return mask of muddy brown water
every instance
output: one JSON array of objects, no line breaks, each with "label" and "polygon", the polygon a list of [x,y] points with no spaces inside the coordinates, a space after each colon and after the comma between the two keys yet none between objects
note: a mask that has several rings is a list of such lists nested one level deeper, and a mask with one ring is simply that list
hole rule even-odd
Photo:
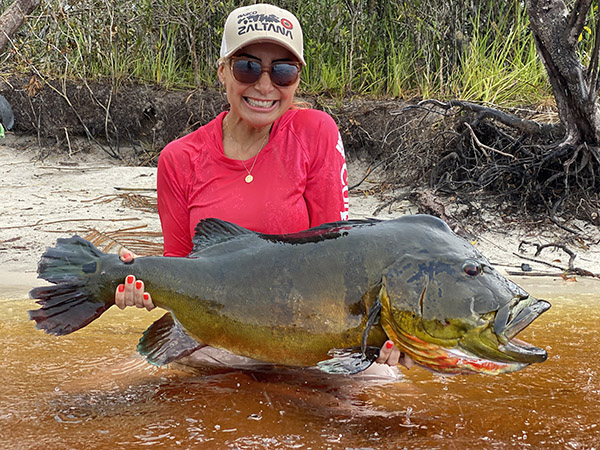
[{"label": "muddy brown water", "polygon": [[600,283],[590,283],[584,290],[562,282],[559,287],[540,284],[526,287],[532,294],[549,300],[554,306],[519,336],[549,350],[549,360],[516,373],[494,376],[438,376],[418,367],[406,372],[403,382],[359,381],[350,377],[328,376],[314,370],[279,368],[251,371],[212,368],[196,372],[154,368],[135,356],[134,348],[143,330],[161,314],[111,309],[91,325],[71,335],[58,338],[39,332],[27,318],[26,311],[32,308],[32,300],[0,299],[0,340],[2,344],[0,376],[0,447],[10,449],[158,448],[239,449],[269,449],[514,448],[560,448],[587,449],[598,448],[600,440],[600,364],[597,353],[600,346]]}]

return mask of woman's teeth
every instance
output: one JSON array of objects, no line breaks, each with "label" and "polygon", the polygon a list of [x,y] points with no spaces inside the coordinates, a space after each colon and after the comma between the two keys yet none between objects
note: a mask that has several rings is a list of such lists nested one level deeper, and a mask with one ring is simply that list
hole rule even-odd
[{"label": "woman's teeth", "polygon": [[262,108],[269,108],[274,105],[274,101],[267,101],[257,100],[249,98],[246,98],[246,100],[250,106]]}]

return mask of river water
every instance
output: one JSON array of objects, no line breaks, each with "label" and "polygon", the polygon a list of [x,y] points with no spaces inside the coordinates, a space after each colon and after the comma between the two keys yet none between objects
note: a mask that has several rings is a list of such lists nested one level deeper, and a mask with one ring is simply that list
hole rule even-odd
[{"label": "river water", "polygon": [[549,360],[516,373],[494,376],[439,376],[417,367],[407,371],[403,382],[359,381],[351,377],[329,376],[313,370],[280,368],[257,371],[210,369],[198,372],[156,368],[136,357],[134,348],[143,330],[162,313],[110,310],[89,326],[68,336],[53,337],[35,329],[25,312],[35,306],[29,299],[0,299],[0,340],[2,344],[0,376],[0,448],[15,449],[157,448],[232,449],[326,449],[545,448],[600,449],[600,363],[597,355],[600,344],[600,283],[591,283],[583,291],[559,280],[560,288],[553,284],[526,286],[531,294],[549,300],[554,306],[519,336],[523,339],[548,350]]}]

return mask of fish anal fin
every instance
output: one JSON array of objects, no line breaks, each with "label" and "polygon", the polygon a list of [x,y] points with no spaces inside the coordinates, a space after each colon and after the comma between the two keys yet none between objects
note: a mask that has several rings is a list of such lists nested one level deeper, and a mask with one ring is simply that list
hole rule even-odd
[{"label": "fish anal fin", "polygon": [[327,360],[321,361],[317,363],[317,367],[324,372],[331,374],[347,374],[345,375],[355,374],[364,371],[373,364],[379,355],[380,347],[368,346],[363,353],[359,347],[344,349],[331,349],[328,353],[332,358]]},{"label": "fish anal fin", "polygon": [[205,346],[204,344],[200,343],[186,333],[182,326],[170,313],[166,313],[146,330],[141,337],[137,347],[138,352],[148,360],[151,364],[159,366],[165,365],[180,359],[191,354],[196,350]]}]

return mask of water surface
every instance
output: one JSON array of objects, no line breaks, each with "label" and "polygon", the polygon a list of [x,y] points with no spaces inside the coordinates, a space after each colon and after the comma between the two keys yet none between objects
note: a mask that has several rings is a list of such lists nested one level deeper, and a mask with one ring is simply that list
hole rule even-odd
[{"label": "water surface", "polygon": [[417,367],[405,372],[405,383],[358,382],[351,377],[328,376],[312,370],[283,368],[259,371],[209,369],[196,373],[152,367],[135,356],[134,348],[143,330],[162,313],[110,310],[85,329],[64,337],[49,336],[35,329],[25,313],[34,306],[32,300],[0,300],[0,340],[2,344],[0,382],[0,432],[3,448],[17,449],[152,448],[244,449],[469,448],[598,448],[600,429],[600,365],[597,354],[600,347],[600,296],[594,283],[590,292],[577,292],[564,284],[559,290],[540,285],[528,291],[551,302],[553,307],[519,336],[548,350],[549,360],[516,373],[497,376],[439,376]]}]

